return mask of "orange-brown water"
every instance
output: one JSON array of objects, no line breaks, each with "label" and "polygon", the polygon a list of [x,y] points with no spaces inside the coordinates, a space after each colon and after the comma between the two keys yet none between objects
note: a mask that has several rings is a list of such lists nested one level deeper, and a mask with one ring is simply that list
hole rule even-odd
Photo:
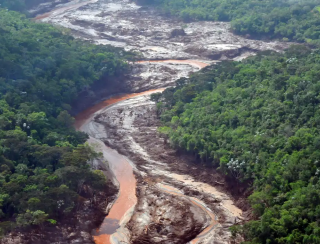
[{"label": "orange-brown water", "polygon": [[120,185],[119,193],[118,197],[116,201],[112,207],[108,215],[104,220],[102,224],[98,229],[93,231],[94,240],[96,244],[110,244],[110,236],[118,229],[121,218],[125,215],[127,211],[135,205],[137,201],[136,194],[136,180],[134,176],[132,167],[128,161],[123,156],[119,154],[115,151],[109,148],[106,148],[108,162],[112,170]]}]

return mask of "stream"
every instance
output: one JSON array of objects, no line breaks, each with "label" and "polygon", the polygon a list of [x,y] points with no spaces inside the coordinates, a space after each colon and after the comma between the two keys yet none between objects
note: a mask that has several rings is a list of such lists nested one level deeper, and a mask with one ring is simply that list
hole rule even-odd
[{"label": "stream", "polygon": [[[183,243],[199,244],[212,243],[230,243],[230,233],[227,229],[234,224],[243,220],[242,211],[236,206],[232,197],[220,187],[222,178],[217,175],[205,171],[198,165],[190,164],[191,159],[180,155],[174,150],[167,146],[157,132],[159,124],[155,103],[150,100],[150,94],[163,91],[167,87],[173,86],[176,80],[182,77],[187,77],[205,67],[223,60],[234,60],[239,61],[262,50],[271,50],[280,51],[287,47],[289,43],[265,42],[258,40],[251,40],[235,35],[229,31],[230,27],[229,23],[204,21],[185,24],[179,20],[163,16],[151,7],[142,7],[129,0],[94,0],[86,1],[74,0],[65,4],[61,4],[49,12],[36,16],[35,20],[69,28],[74,37],[89,40],[98,45],[112,45],[130,51],[139,51],[146,60],[133,63],[131,78],[127,81],[131,88],[132,93],[113,96],[98,103],[78,114],[75,118],[75,128],[86,133],[90,136],[88,143],[101,153],[108,163],[109,171],[108,175],[119,188],[118,196],[100,227],[92,232],[96,244],[145,243],[162,243],[166,244]],[[40,6],[32,12],[42,11]],[[212,182],[212,176],[217,178]]]}]

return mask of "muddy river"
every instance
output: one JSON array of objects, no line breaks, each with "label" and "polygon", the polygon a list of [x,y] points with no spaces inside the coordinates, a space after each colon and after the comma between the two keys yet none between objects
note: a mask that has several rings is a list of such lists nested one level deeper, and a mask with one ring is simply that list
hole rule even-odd
[{"label": "muddy river", "polygon": [[[208,170],[203,171],[202,166],[190,163],[192,159],[180,154],[168,146],[157,132],[159,124],[155,103],[150,100],[150,94],[163,91],[165,87],[173,86],[176,79],[185,77],[207,66],[223,60],[234,60],[239,61],[262,50],[282,50],[289,44],[278,42],[266,42],[248,39],[231,33],[229,23],[203,21],[185,24],[179,20],[164,16],[151,7],[142,7],[129,0],[94,0],[88,1],[74,0],[64,4],[59,4],[49,12],[37,16],[35,20],[69,28],[74,37],[89,40],[98,45],[111,45],[133,51],[137,51],[143,55],[144,60],[132,64],[132,73],[127,82],[132,94],[117,95],[100,102],[77,115],[75,125],[78,130],[86,132],[90,137],[88,141],[96,150],[101,152],[109,167],[109,176],[119,187],[118,196],[100,227],[92,232],[96,244],[134,243],[161,243],[165,244],[186,243],[198,244],[203,243],[230,243],[231,236],[228,228],[244,219],[240,208],[236,206],[234,199],[224,187],[223,177]],[[45,5],[41,5],[30,11],[35,13],[45,9]]]},{"label": "muddy river", "polygon": [[[132,163],[127,158],[96,140],[93,138],[89,138],[89,143],[95,146],[98,151],[102,152],[109,165],[112,172],[119,184],[119,192],[118,197],[99,229],[93,231],[93,236],[96,244],[106,244],[117,243],[124,238],[117,233],[117,230],[120,226],[121,222],[127,221],[130,216],[137,201],[136,194],[136,182],[133,170]],[[155,89],[149,91],[138,93],[120,95],[109,98],[78,114],[75,118],[75,127],[81,131],[88,132],[88,125],[97,114],[107,107],[128,99],[163,91],[165,89]],[[211,220],[209,225],[193,240],[189,243],[195,244],[198,243],[202,238],[214,228],[217,223],[216,217],[212,211],[208,209],[204,203],[196,198],[191,197],[187,197],[179,190],[171,186],[159,183],[158,182],[158,187],[163,191],[173,195],[185,197],[196,206],[200,208],[210,216]],[[188,64],[200,67],[206,67],[208,64],[202,62],[190,60],[165,60],[153,62],[167,62]],[[100,147],[96,147],[98,143]],[[122,232],[121,235],[125,235]]]}]

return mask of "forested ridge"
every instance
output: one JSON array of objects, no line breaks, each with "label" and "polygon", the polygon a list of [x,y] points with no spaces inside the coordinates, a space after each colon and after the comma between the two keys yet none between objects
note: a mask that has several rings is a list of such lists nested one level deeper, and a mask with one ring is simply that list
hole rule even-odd
[{"label": "forested ridge", "polygon": [[152,99],[158,102],[157,107],[164,125],[159,130],[170,139],[171,145],[196,155],[203,162],[216,167],[222,172],[240,181],[253,181],[252,194],[249,199],[254,212],[254,219],[242,226],[233,226],[233,235],[243,235],[247,243],[320,243],[320,149],[320,72],[320,50],[310,50],[303,46],[293,46],[284,54],[264,52],[240,62],[231,62],[225,61],[194,74],[190,79],[178,79],[176,88],[168,88],[161,94],[152,94]]},{"label": "forested ridge", "polygon": [[110,78],[121,75],[128,71],[128,65],[126,61],[126,55],[132,55],[119,49],[106,46],[97,46],[75,39],[67,33],[66,29],[58,29],[50,25],[34,23],[27,19],[21,14],[4,9],[0,9],[0,236],[16,228],[20,230],[28,230],[47,225],[53,225],[62,220],[67,219],[88,200],[93,204],[99,194],[108,194],[115,189],[108,185],[106,177],[99,171],[91,170],[88,162],[101,156],[85,143],[87,135],[81,132],[76,132],[73,126],[74,119],[70,116],[71,104],[83,90],[88,90],[91,85],[103,78]]},{"label": "forested ridge", "polygon": [[260,0],[135,0],[140,3],[147,4],[154,4],[160,7],[165,13],[179,16],[186,21],[198,20],[231,21],[232,29],[239,34],[249,34],[254,37],[283,38],[283,40],[292,40],[301,42],[305,41],[318,44],[320,43],[320,0],[272,0],[268,1]]}]

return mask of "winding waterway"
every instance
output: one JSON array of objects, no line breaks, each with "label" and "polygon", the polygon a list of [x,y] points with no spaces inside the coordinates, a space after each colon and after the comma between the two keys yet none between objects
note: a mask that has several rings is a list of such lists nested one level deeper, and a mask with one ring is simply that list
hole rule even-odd
[{"label": "winding waterway", "polygon": [[[127,0],[94,0],[86,1],[74,0],[67,4],[59,6],[50,12],[37,16],[34,20],[46,22],[70,28],[74,36],[92,41],[97,44],[108,44],[119,47],[123,47],[127,50],[139,50],[147,60],[135,62],[132,67],[139,67],[132,73],[142,81],[133,84],[133,91],[148,90],[138,93],[116,95],[93,106],[77,115],[75,125],[76,129],[87,133],[91,136],[88,142],[101,152],[108,164],[114,178],[119,183],[119,191],[118,196],[101,226],[92,233],[96,244],[105,244],[130,243],[130,233],[124,227],[130,220],[138,200],[136,195],[137,183],[134,173],[139,173],[134,164],[126,157],[105,145],[101,140],[105,128],[95,129],[94,120],[95,116],[118,104],[124,103],[128,100],[158,92],[162,92],[164,88],[174,84],[175,79],[188,76],[192,72],[197,71],[221,59],[230,59],[239,60],[252,54],[256,51],[270,49],[276,50],[282,48],[281,44],[275,42],[265,43],[261,41],[250,40],[234,35],[228,31],[229,25],[225,23],[202,22],[190,23],[185,29],[186,36],[171,37],[173,29],[180,29],[184,23],[158,15],[152,10],[144,10],[131,1]],[[163,170],[164,175],[196,190],[201,194],[205,194],[215,197],[219,200],[221,208],[230,218],[241,218],[242,211],[235,206],[230,198],[213,187],[186,175],[180,175]],[[185,195],[184,192],[170,185],[162,183],[155,184],[159,190],[168,194],[183,198],[206,214],[208,220],[205,227],[190,244],[207,243],[212,243],[208,237],[220,223],[217,216],[201,199]],[[158,175],[163,171],[156,169]]]}]

